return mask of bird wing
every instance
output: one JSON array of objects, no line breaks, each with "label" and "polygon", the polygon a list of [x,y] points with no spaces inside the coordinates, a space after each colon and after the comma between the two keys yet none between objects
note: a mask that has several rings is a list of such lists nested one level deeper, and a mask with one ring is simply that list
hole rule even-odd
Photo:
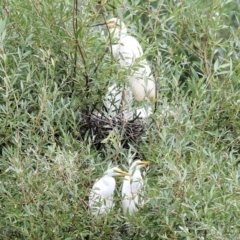
[{"label": "bird wing", "polygon": [[96,203],[97,202],[105,200],[112,200],[113,193],[115,188],[115,181],[112,177],[108,179],[104,179],[106,178],[104,177],[95,182],[95,183],[93,186],[92,190],[89,197],[89,201],[91,204],[89,205],[92,205]]},{"label": "bird wing", "polygon": [[118,111],[120,110],[120,106],[122,101],[122,89],[115,84],[112,84],[108,89],[108,91],[105,97],[104,98],[104,103],[108,110],[108,112],[114,116],[117,115]]},{"label": "bird wing", "polygon": [[141,189],[142,185],[142,180],[140,171],[138,170],[136,170],[132,177],[125,177],[123,184],[122,191],[122,198],[123,196],[122,204],[125,215],[127,211],[129,214],[133,214],[132,213],[137,211],[137,206],[139,202],[139,193]]},{"label": "bird wing", "polygon": [[141,188],[143,183],[142,181],[143,181],[141,176],[135,177],[137,176],[131,176],[133,177],[126,176],[123,182],[122,193],[123,198],[125,196],[132,198],[134,198],[138,193]]},{"label": "bird wing", "polygon": [[95,182],[89,196],[89,206],[93,215],[104,214],[113,206],[113,194],[115,187],[115,181],[113,177],[109,177],[105,176]]},{"label": "bird wing", "polygon": [[142,60],[144,61],[140,61],[139,65],[132,70],[130,76],[128,76],[128,79],[132,88],[135,99],[139,101],[143,100],[146,95],[150,100],[156,98],[156,84],[152,74],[151,75],[151,70],[146,60]]},{"label": "bird wing", "polygon": [[132,177],[130,182],[131,186],[131,192],[134,194],[138,194],[141,189],[143,184],[143,180],[141,176],[141,175],[139,176],[134,176]]},{"label": "bird wing", "polygon": [[134,64],[136,59],[142,56],[143,55],[143,51],[141,46],[137,40],[134,37],[130,36],[127,35],[119,40],[118,44],[116,44],[112,45],[112,51],[113,55],[119,62],[121,66],[130,66]]}]

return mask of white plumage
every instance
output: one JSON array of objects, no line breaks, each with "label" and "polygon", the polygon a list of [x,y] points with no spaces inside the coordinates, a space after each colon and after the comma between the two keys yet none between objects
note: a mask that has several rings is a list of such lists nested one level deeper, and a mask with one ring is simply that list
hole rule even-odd
[{"label": "white plumage", "polygon": [[113,41],[113,45],[111,45],[113,55],[119,62],[121,66],[125,67],[129,66],[133,66],[138,58],[142,57],[143,53],[142,47],[141,46],[137,40],[133,37],[128,35],[127,33],[127,29],[126,25],[117,18],[114,18],[107,21],[106,24],[109,29],[112,36]]},{"label": "white plumage", "polygon": [[113,18],[105,22],[113,36],[113,42],[115,38],[117,40],[117,44],[114,44],[111,46],[113,55],[119,62],[121,66],[126,67],[131,67],[130,75],[128,76],[128,80],[133,92],[134,97],[137,101],[141,101],[147,98],[150,100],[154,100],[156,96],[155,83],[153,76],[152,76],[150,67],[148,64],[146,59],[140,59],[143,55],[143,51],[141,46],[137,40],[133,37],[127,34],[127,29],[124,23],[117,18]]},{"label": "white plumage", "polygon": [[151,69],[146,60],[142,60],[137,68],[132,70],[132,73],[128,78],[134,97],[137,101],[143,101],[141,100],[147,99],[151,101],[154,101],[156,96],[155,81],[151,73]]},{"label": "white plumage", "polygon": [[116,183],[114,178],[112,177],[117,176],[130,176],[130,174],[119,169],[115,167],[110,169],[109,169],[105,172],[103,177],[97,180],[94,184],[89,196],[89,207],[92,214],[92,215],[96,216],[104,214],[107,214],[113,206],[113,196],[115,188]]},{"label": "white plumage", "polygon": [[105,22],[93,26],[103,25],[107,26],[111,34],[112,38],[111,43],[111,51],[115,59],[119,62],[122,67],[126,67],[130,68],[129,75],[127,78],[128,81],[135,99],[138,101],[146,100],[147,99],[151,101],[155,100],[156,96],[156,88],[154,79],[151,73],[150,65],[149,67],[146,59],[141,59],[143,55],[143,51],[141,46],[137,40],[133,37],[127,34],[127,28],[125,24],[117,18],[113,18]]},{"label": "white plumage", "polygon": [[132,119],[133,115],[132,108],[132,98],[133,100],[131,89],[128,87],[122,88],[116,84],[112,84],[108,89],[108,91],[103,101],[108,111],[108,113],[110,117],[114,117],[120,113],[120,111],[123,115],[124,120],[128,120]]},{"label": "white plumage", "polygon": [[108,88],[108,92],[107,93],[104,97],[104,104],[108,111],[109,118],[110,117],[114,117],[118,115],[119,113],[123,114],[123,119],[126,120],[131,120],[135,118],[137,116],[140,118],[146,118],[150,115],[152,114],[152,109],[150,105],[139,107],[135,109],[132,107],[133,101],[132,97],[132,93],[129,87],[125,87],[124,89],[119,86],[118,87],[115,83]]},{"label": "white plumage", "polygon": [[129,214],[131,215],[137,211],[137,205],[139,204],[143,204],[143,202],[140,197],[143,197],[143,181],[140,169],[141,168],[150,164],[150,162],[148,161],[143,161],[137,160],[132,163],[130,167],[129,172],[132,176],[125,176],[125,178],[123,182],[122,192],[122,196],[123,198],[122,203],[124,214]]}]

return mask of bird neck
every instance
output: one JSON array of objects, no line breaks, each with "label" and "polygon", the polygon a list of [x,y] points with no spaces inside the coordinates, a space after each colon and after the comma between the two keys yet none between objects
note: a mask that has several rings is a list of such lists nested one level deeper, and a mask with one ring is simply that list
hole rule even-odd
[{"label": "bird neck", "polygon": [[121,27],[123,28],[115,28],[110,32],[113,33],[113,38],[119,40],[122,38],[127,36],[127,28],[125,27]]},{"label": "bird neck", "polygon": [[113,176],[109,174],[105,175],[104,175],[102,179],[105,184],[107,185],[112,184],[114,187],[115,185],[115,180]]},{"label": "bird neck", "polygon": [[132,175],[138,174],[140,172],[139,168],[138,170],[136,166],[130,167],[130,170],[129,171],[131,174]]},{"label": "bird neck", "polygon": [[110,173],[106,172],[104,175],[104,178],[107,178],[112,177],[112,173],[108,172]]}]

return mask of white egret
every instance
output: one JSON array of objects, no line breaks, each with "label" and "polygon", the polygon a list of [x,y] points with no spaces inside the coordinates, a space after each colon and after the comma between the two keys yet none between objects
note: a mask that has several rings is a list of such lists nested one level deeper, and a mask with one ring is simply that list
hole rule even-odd
[{"label": "white egret", "polygon": [[132,107],[132,99],[133,101],[132,93],[129,87],[122,88],[116,84],[112,84],[108,89],[106,96],[104,96],[104,104],[106,107],[108,111],[108,113],[110,117],[114,117],[121,113],[123,114],[123,119],[126,120],[131,120],[133,116]]},{"label": "white egret", "polygon": [[141,107],[136,109],[136,116],[138,116],[138,117],[143,119],[148,117],[148,116],[152,114],[152,110],[151,106],[146,106],[148,107]]},{"label": "white egret", "polygon": [[130,174],[121,170],[121,169],[115,167],[110,169],[109,169],[105,172],[103,177],[97,180],[94,184],[89,197],[89,205],[92,215],[96,216],[108,213],[109,211],[113,206],[113,195],[115,188],[116,183],[114,178],[112,177],[117,176],[130,176]]},{"label": "white egret", "polygon": [[116,84],[112,84],[108,89],[108,91],[103,100],[104,104],[108,111],[108,115],[111,117],[115,117],[116,116],[120,113],[123,115],[123,119],[129,121],[127,120],[132,120],[137,116],[140,118],[146,118],[150,115],[152,114],[152,109],[150,105],[145,106],[143,107],[139,107],[135,109],[133,107],[133,98],[132,93],[130,87],[121,88],[121,87]]},{"label": "white egret", "polygon": [[137,160],[132,163],[130,167],[129,172],[132,176],[125,176],[125,178],[123,182],[122,192],[122,196],[123,198],[122,203],[124,214],[128,214],[127,213],[131,215],[137,211],[137,205],[139,204],[143,204],[143,200],[140,199],[140,197],[143,197],[143,179],[141,175],[140,168],[141,168],[150,164],[150,162],[148,161],[143,161]]},{"label": "white egret", "polygon": [[[130,67],[131,69],[130,74],[127,78],[131,87],[134,97],[137,101],[141,101],[145,99],[152,101],[156,98],[156,90],[155,81],[151,73],[151,70],[148,64],[146,59],[140,59],[143,55],[143,51],[141,46],[137,40],[133,37],[127,34],[127,28],[125,24],[117,18],[113,18],[105,22],[92,26],[106,25],[111,33],[112,39],[111,51],[116,60],[117,59],[121,66],[126,67]],[[117,43],[114,42],[116,39]]]}]

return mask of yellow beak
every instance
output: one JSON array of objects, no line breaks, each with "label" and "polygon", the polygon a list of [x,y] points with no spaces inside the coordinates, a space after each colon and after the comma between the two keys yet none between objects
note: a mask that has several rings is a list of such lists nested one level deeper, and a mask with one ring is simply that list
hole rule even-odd
[{"label": "yellow beak", "polygon": [[114,172],[121,174],[123,176],[132,176],[127,172],[123,171],[120,169],[115,169]]},{"label": "yellow beak", "polygon": [[149,161],[142,161],[138,164],[140,165],[147,166],[151,164],[151,162]]}]

